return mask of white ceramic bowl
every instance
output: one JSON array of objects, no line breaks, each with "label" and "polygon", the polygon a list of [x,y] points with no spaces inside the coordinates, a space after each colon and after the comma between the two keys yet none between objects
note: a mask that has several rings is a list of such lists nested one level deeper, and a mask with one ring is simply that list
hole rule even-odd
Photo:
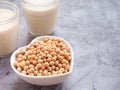
[{"label": "white ceramic bowl", "polygon": [[[11,57],[11,66],[15,73],[22,79],[27,82],[32,84],[45,86],[48,85],[52,85],[56,84],[61,83],[66,79],[67,79],[67,78],[71,73],[73,69],[73,65],[74,57],[72,48],[70,44],[65,40],[61,38],[59,39],[61,39],[67,44],[70,49],[71,54],[72,58],[70,65],[70,69],[69,72],[63,74],[51,76],[33,76],[25,75],[21,73],[19,73],[13,65],[13,64],[16,59],[16,53],[23,48],[28,46],[29,45],[20,48],[15,51],[14,52]],[[53,37],[57,37],[55,36],[40,36],[38,37],[33,40],[32,41],[30,44],[36,41],[37,40],[42,39],[48,37],[46,38]],[[58,36],[57,38],[59,38]]]}]

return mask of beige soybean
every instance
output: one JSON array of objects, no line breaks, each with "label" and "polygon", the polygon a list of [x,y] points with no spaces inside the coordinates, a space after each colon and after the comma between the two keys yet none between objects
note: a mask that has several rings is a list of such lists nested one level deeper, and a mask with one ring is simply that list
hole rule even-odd
[{"label": "beige soybean", "polygon": [[31,44],[28,47],[24,48],[17,52],[16,56],[16,60],[13,64],[17,71],[23,74],[33,76],[48,76],[60,74],[64,73],[69,72],[70,69],[71,57],[70,49],[68,48],[66,44],[64,44],[64,41],[58,38],[44,38],[43,40],[39,40]]}]

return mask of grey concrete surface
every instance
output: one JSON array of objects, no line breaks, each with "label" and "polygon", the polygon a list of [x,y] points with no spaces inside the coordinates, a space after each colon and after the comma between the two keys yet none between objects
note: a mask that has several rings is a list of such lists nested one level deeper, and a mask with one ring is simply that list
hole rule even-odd
[{"label": "grey concrete surface", "polygon": [[[73,48],[75,56],[74,61],[74,68],[72,73],[68,79],[63,83],[56,85],[44,87],[45,86],[38,86],[29,84],[20,79],[13,71],[10,66],[10,56],[9,56],[5,58],[0,58],[0,90],[120,90],[120,0],[60,0],[60,6],[58,14],[58,20],[56,25],[55,28],[54,36],[59,36],[69,41]],[[20,21],[19,34],[19,38],[18,47],[21,47],[28,44],[34,37],[33,36],[29,34],[28,30],[21,6],[19,0],[7,0],[14,3],[19,7],[20,13]]]}]

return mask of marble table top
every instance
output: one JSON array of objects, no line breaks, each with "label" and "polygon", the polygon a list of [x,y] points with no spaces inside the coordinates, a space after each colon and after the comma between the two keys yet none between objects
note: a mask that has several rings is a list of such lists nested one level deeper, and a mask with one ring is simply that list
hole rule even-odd
[{"label": "marble table top", "polygon": [[[74,68],[72,73],[66,81],[60,84],[51,86],[38,86],[29,84],[22,80],[15,74],[11,68],[10,63],[10,56],[9,56],[5,58],[0,58],[0,90],[120,90],[120,0],[60,0],[60,5],[58,15],[58,19],[57,23],[55,27],[55,31],[53,34],[54,36],[58,36],[63,38],[70,42],[73,48],[75,56],[74,61]],[[28,32],[28,28],[25,19],[21,5],[19,0],[7,0],[14,3],[19,7],[20,13],[19,37],[18,47],[21,47],[27,45],[34,37]]]}]

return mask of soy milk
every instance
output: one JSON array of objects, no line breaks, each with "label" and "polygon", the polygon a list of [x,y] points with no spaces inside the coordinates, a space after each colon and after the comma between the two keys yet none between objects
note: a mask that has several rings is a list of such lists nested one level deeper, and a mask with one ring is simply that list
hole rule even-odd
[{"label": "soy milk", "polygon": [[14,50],[16,49],[17,45],[17,41],[18,37],[17,39],[18,35],[18,18],[15,19],[14,17],[16,13],[11,10],[7,9],[0,9],[0,56],[2,56],[6,55],[10,53]]},{"label": "soy milk", "polygon": [[[58,1],[59,0],[21,0],[22,2],[22,4],[23,8],[27,23],[31,33],[35,35],[40,35],[51,34],[53,31],[56,21],[57,17]],[[24,1],[26,2],[23,2]]]}]

